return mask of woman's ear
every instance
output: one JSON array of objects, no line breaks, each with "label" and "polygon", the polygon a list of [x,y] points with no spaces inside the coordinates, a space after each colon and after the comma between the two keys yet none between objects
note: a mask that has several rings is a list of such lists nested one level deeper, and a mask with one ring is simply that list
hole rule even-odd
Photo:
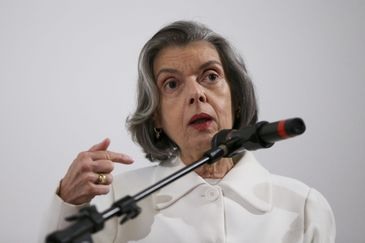
[{"label": "woman's ear", "polygon": [[156,110],[153,116],[154,126],[153,128],[155,135],[156,140],[159,140],[161,136],[162,131],[160,117],[158,112]]}]

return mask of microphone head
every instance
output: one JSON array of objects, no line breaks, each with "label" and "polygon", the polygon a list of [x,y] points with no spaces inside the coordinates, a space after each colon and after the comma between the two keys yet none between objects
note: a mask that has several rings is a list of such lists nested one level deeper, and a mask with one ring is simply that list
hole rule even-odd
[{"label": "microphone head", "polygon": [[290,118],[292,119],[281,120],[276,122],[270,123],[263,121],[257,123],[253,126],[248,126],[243,128],[239,130],[229,129],[224,129],[215,134],[212,139],[211,144],[212,148],[216,148],[220,146],[220,145],[224,145],[228,151],[226,155],[229,157],[237,152],[245,149],[248,150],[255,150],[263,148],[268,148],[272,146],[275,142],[302,134],[306,128],[304,122],[301,118]]},{"label": "microphone head", "polygon": [[293,137],[301,134],[305,132],[306,127],[304,121],[300,118],[290,118],[292,119],[287,119],[278,121],[276,122],[263,124],[262,126],[259,126],[258,131],[259,138],[264,142],[273,143],[277,141]]},{"label": "microphone head", "polygon": [[285,121],[285,128],[290,136],[294,136],[299,135],[305,132],[306,128],[304,121],[300,118],[293,118]]}]

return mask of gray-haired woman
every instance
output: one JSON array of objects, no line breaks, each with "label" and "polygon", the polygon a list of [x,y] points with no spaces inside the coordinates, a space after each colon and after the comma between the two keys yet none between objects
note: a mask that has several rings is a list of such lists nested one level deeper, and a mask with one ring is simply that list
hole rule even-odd
[{"label": "gray-haired woman", "polygon": [[[125,173],[112,178],[113,162],[128,164],[134,162],[129,156],[107,150],[110,142],[106,139],[85,152],[81,152],[73,162],[61,182],[54,200],[48,225],[48,232],[66,227],[68,223],[63,219],[75,213],[90,202],[97,205],[99,210],[107,208],[116,200],[126,195],[132,195],[183,167],[199,159],[210,147],[212,137],[222,129],[242,128],[257,122],[257,108],[253,86],[242,60],[225,39],[199,23],[186,21],[179,21],[166,26],[155,34],[142,49],[139,60],[138,97],[136,111],[127,121],[134,140],[140,144],[149,160],[161,162],[153,166]],[[119,225],[117,219],[109,220],[103,230],[93,236],[95,242],[286,242],[334,242],[335,234],[335,222],[330,206],[319,192],[296,180],[271,174],[258,163],[250,151],[232,158],[224,158],[211,165],[204,165],[179,180],[160,190],[139,203],[142,213],[135,219],[123,225]]]}]

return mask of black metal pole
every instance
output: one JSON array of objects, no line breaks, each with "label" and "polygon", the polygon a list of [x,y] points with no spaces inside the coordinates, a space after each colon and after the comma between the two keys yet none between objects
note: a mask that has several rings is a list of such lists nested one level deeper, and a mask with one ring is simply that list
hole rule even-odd
[{"label": "black metal pole", "polygon": [[120,222],[123,223],[135,217],[140,213],[140,208],[135,204],[139,201],[178,179],[206,163],[212,163],[223,157],[226,152],[225,146],[221,145],[208,151],[204,154],[203,158],[181,169],[167,177],[159,181],[133,196],[127,196],[113,203],[113,205],[108,209],[99,214],[94,206],[83,208],[78,215],[73,216],[67,219],[70,221],[77,221],[65,229],[53,232],[47,236],[46,241],[48,243],[91,243],[92,241],[90,235],[102,229],[105,221],[115,216],[120,216],[124,215],[124,218]]}]

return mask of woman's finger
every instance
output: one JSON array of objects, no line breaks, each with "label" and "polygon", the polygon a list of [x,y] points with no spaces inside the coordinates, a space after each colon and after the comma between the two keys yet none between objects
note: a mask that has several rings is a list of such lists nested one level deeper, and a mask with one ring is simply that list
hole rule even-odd
[{"label": "woman's finger", "polygon": [[93,161],[94,160],[109,160],[115,162],[127,164],[134,162],[134,160],[129,156],[125,154],[109,151],[97,151],[93,152],[87,152]]},{"label": "woman's finger", "polygon": [[92,166],[92,171],[96,173],[105,173],[107,174],[112,172],[114,168],[114,163],[112,161],[108,160],[95,160],[97,161],[93,161]]},{"label": "woman's finger", "polygon": [[108,148],[110,144],[110,140],[109,138],[105,138],[104,140],[99,143],[92,146],[88,151],[91,152],[103,150],[107,150],[107,148]]}]

